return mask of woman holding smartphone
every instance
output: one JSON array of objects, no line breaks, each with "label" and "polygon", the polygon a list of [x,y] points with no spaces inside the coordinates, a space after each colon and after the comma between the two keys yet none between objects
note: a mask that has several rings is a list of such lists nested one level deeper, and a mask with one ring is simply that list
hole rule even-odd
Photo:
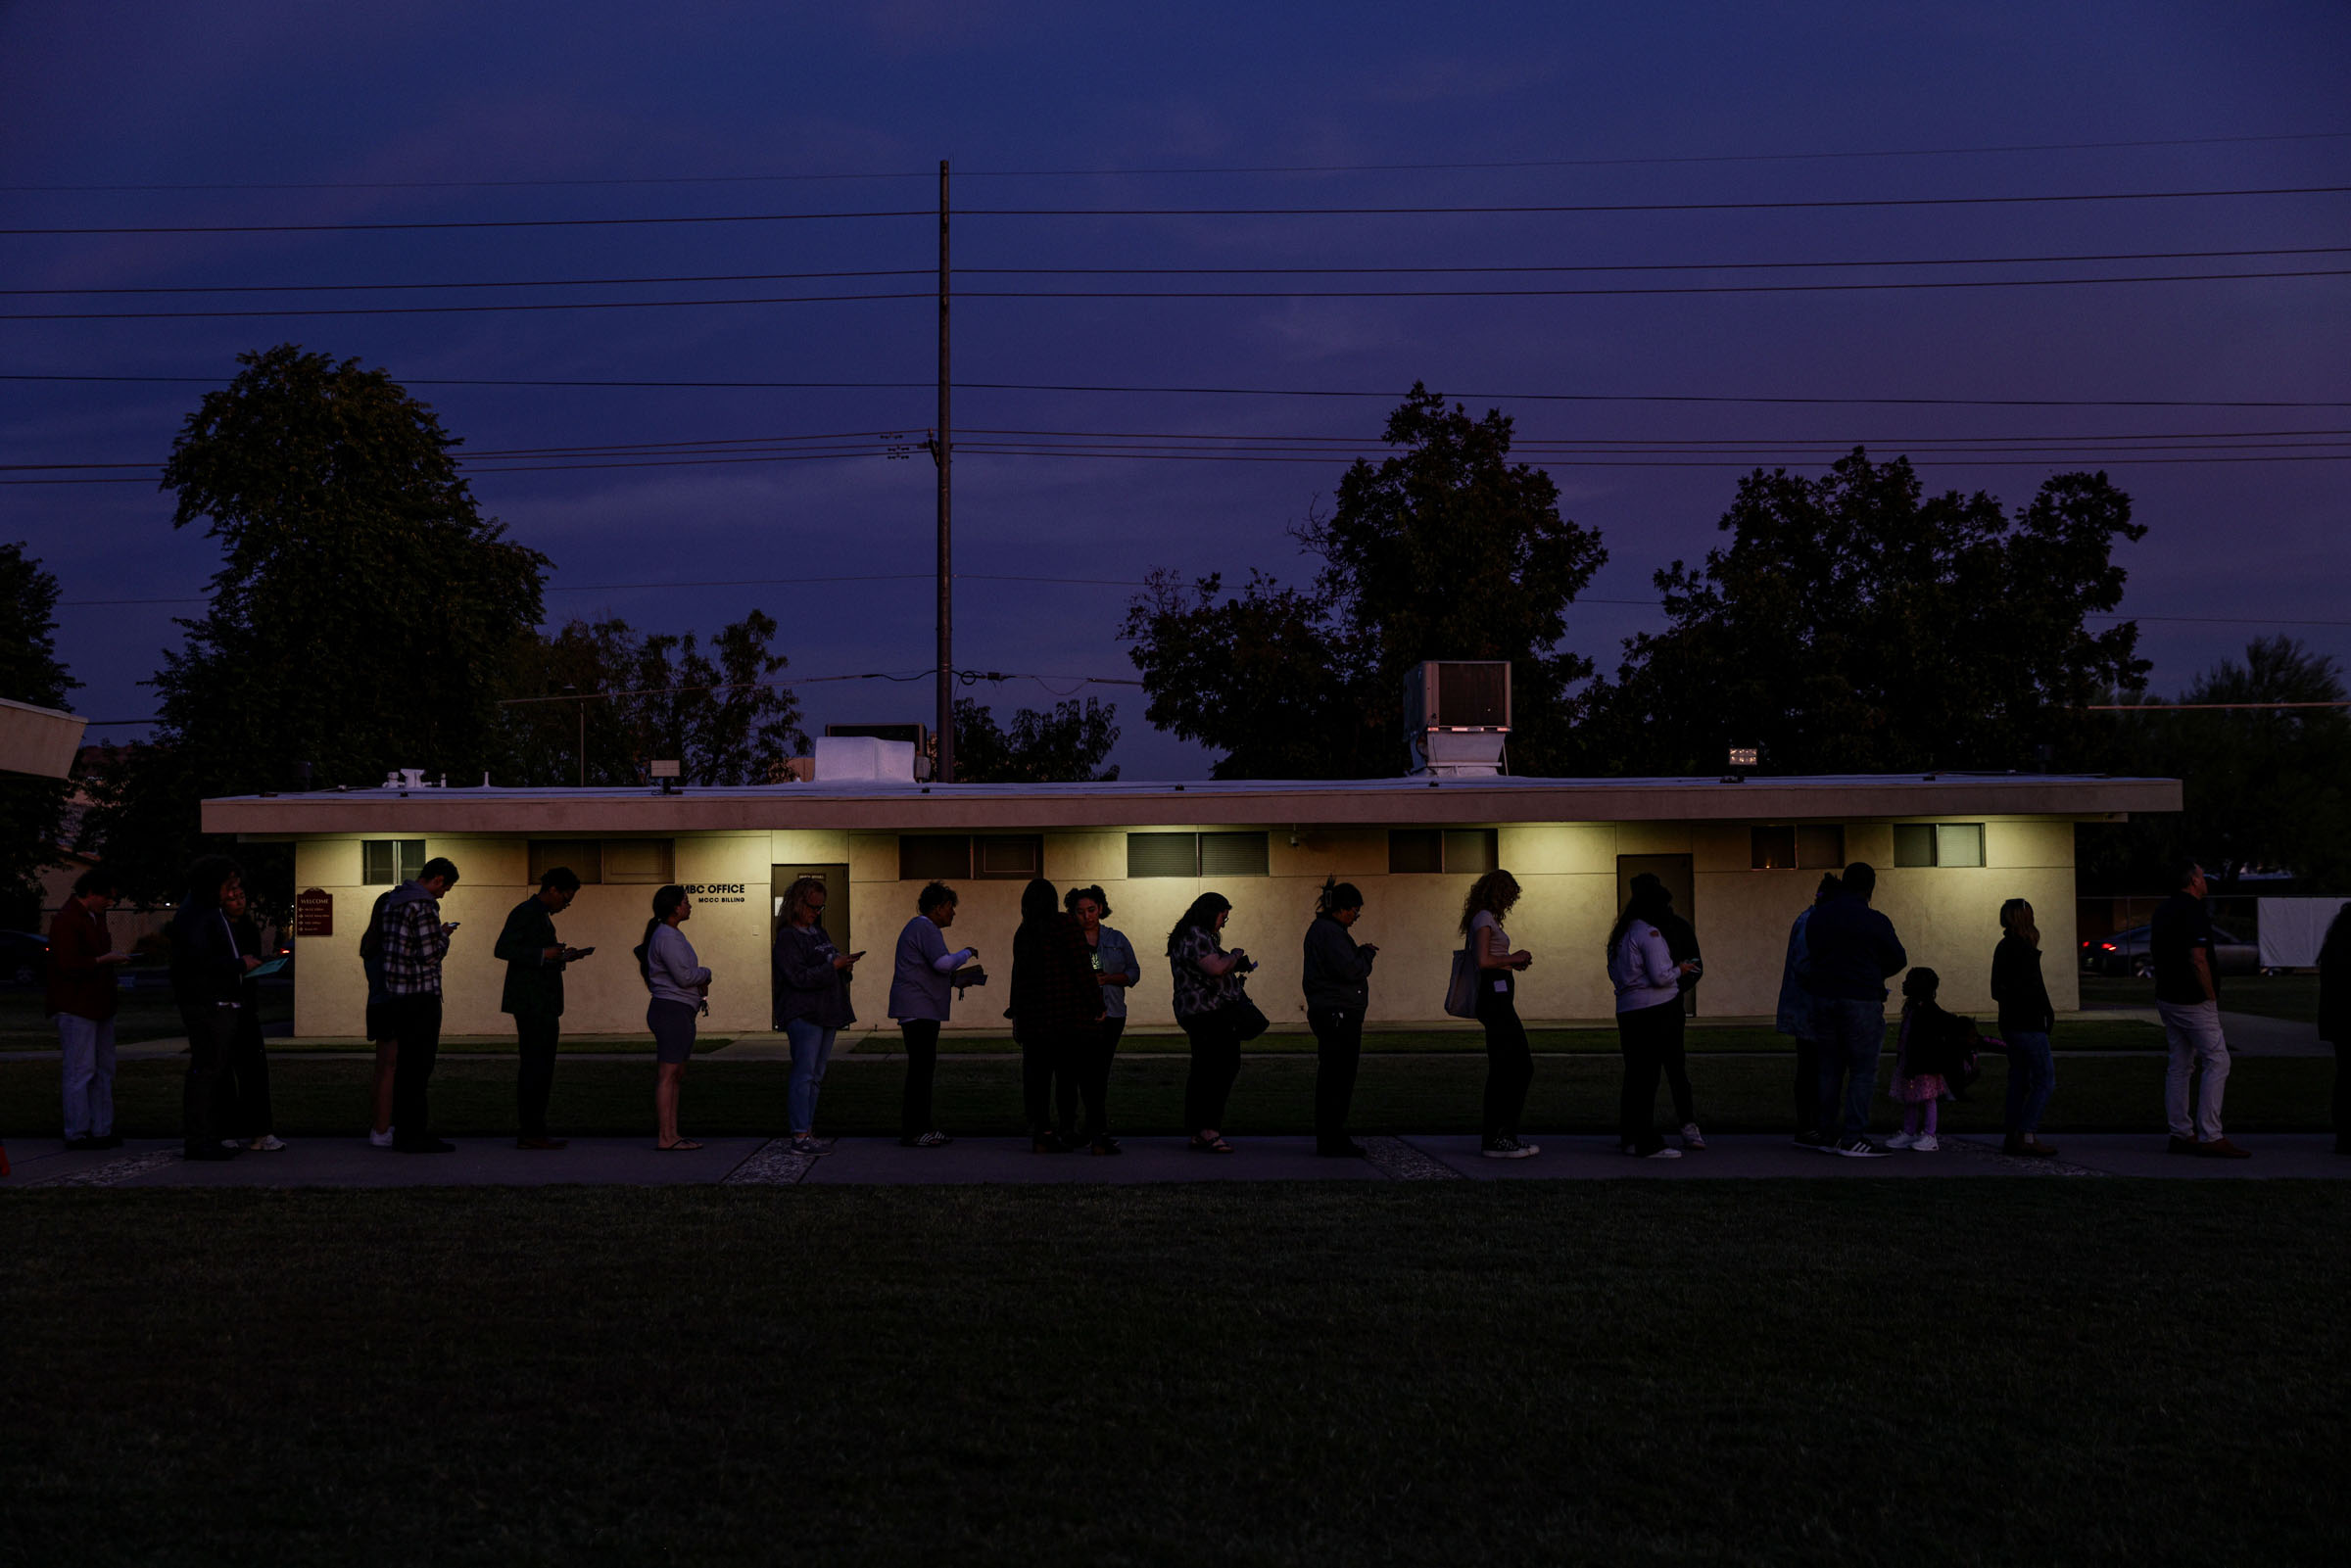
[{"label": "woman holding smartphone", "polygon": [[679,928],[692,915],[692,905],[682,885],[663,885],[654,895],[644,941],[636,950],[640,970],[650,993],[646,1021],[656,1044],[657,1069],[656,1082],[657,1149],[663,1153],[701,1149],[700,1142],[680,1137],[677,1122],[682,1075],[695,1044],[697,1017],[706,1010],[711,972],[698,964],[696,953]]},{"label": "woman holding smartphone", "polygon": [[1531,1049],[1514,1005],[1515,977],[1531,964],[1531,952],[1512,949],[1501,923],[1520,897],[1520,886],[1507,870],[1497,869],[1480,877],[1466,894],[1461,925],[1476,966],[1475,1015],[1484,1028],[1489,1067],[1483,1099],[1481,1153],[1489,1159],[1521,1159],[1540,1154],[1540,1146],[1519,1139],[1519,1123],[1532,1075]]}]

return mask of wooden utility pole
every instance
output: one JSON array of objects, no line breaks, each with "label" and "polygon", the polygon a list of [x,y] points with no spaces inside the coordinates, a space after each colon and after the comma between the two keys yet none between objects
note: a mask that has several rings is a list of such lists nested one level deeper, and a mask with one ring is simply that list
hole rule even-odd
[{"label": "wooden utility pole", "polygon": [[935,781],[944,784],[954,783],[953,667],[951,645],[952,589],[951,531],[951,449],[949,206],[949,164],[943,159],[939,165],[937,405],[933,450],[936,470],[936,635],[937,650]]}]

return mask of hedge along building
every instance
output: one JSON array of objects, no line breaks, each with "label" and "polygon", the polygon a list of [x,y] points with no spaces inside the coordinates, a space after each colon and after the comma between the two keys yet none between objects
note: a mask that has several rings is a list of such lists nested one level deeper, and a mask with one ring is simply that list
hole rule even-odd
[{"label": "hedge along building", "polygon": [[943,879],[961,893],[953,944],[978,946],[994,981],[959,1004],[954,1029],[999,1031],[1019,896],[1028,878],[1101,886],[1144,962],[1129,1027],[1172,1024],[1164,935],[1197,892],[1215,889],[1235,906],[1224,937],[1263,963],[1249,989],[1278,1026],[1303,1024],[1300,943],[1325,877],[1355,882],[1367,900],[1357,937],[1381,946],[1369,1017],[1374,1025],[1438,1023],[1465,888],[1486,868],[1509,868],[1525,890],[1508,929],[1536,959],[1520,982],[1520,1013],[1531,1021],[1606,1020],[1613,1013],[1602,947],[1631,876],[1655,871],[1699,928],[1707,964],[1697,1006],[1702,1017],[1769,1016],[1775,1005],[1789,927],[1824,872],[1860,859],[1880,869],[1876,905],[1893,919],[1914,962],[1940,971],[1947,1005],[1984,1011],[2000,902],[2024,896],[2038,911],[2053,1001],[2076,1007],[2074,824],[2180,808],[2177,780],[1950,774],[1746,780],[1474,778],[940,786],[856,780],[665,793],[652,789],[389,788],[215,799],[203,805],[206,831],[294,843],[298,897],[295,1031],[306,1036],[358,1036],[365,995],[357,945],[375,895],[439,855],[461,868],[443,914],[462,924],[444,968],[448,1032],[503,1033],[493,942],[505,915],[550,866],[568,865],[587,884],[557,926],[565,942],[599,949],[569,972],[567,1028],[574,1033],[641,1033],[647,997],[631,959],[658,884],[685,883],[696,904],[688,934],[714,974],[707,1032],[765,1031],[770,1025],[770,946],[784,887],[803,874],[828,881],[828,929],[866,957],[852,988],[861,1027],[882,1027],[894,942],[927,880]]}]

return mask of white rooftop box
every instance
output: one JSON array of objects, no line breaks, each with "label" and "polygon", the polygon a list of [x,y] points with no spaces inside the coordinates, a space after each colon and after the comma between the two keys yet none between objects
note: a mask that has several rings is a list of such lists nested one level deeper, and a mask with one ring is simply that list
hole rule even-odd
[{"label": "white rooftop box", "polygon": [[909,742],[867,736],[825,736],[813,740],[814,783],[915,783],[915,746]]}]

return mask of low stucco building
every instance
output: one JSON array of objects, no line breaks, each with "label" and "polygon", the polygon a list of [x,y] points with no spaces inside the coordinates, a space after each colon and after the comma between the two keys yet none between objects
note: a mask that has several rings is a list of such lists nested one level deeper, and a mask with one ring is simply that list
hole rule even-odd
[{"label": "low stucco building", "polygon": [[882,1026],[892,946],[923,883],[936,876],[961,892],[954,943],[977,945],[996,981],[960,1005],[954,1029],[998,1031],[1018,900],[1027,878],[1101,885],[1145,963],[1129,1027],[1172,1026],[1163,938],[1196,892],[1214,887],[1235,906],[1225,937],[1263,962],[1249,988],[1277,1026],[1303,1026],[1299,944],[1325,876],[1356,882],[1367,899],[1358,937],[1381,945],[1370,1018],[1373,1025],[1438,1023],[1464,891],[1480,871],[1506,866],[1525,889],[1509,930],[1537,956],[1518,992],[1529,1021],[1606,1020],[1613,1012],[1601,950],[1631,875],[1657,872],[1699,928],[1706,959],[1701,1016],[1767,1016],[1774,1007],[1788,927],[1824,872],[1860,859],[1880,869],[1877,906],[1893,919],[1914,962],[1940,970],[1948,1005],[1984,1011],[1999,903],[2019,895],[2036,906],[2056,1006],[2076,1007],[2074,824],[2180,808],[2177,780],[1947,774],[1727,780],[1484,778],[933,786],[903,783],[817,783],[662,793],[654,789],[383,788],[212,799],[202,809],[207,831],[294,843],[298,890],[296,1032],[356,1037],[365,995],[357,945],[375,895],[436,855],[461,868],[444,916],[462,923],[444,970],[448,1033],[501,1033],[500,966],[489,953],[503,919],[549,865],[568,865],[589,882],[557,925],[565,942],[599,949],[570,972],[567,1027],[573,1033],[641,1033],[646,997],[630,956],[661,882],[685,883],[696,903],[688,933],[715,976],[705,1030],[717,1035],[769,1029],[769,949],[782,888],[803,873],[828,879],[835,938],[869,954],[853,987],[861,1027]]}]

